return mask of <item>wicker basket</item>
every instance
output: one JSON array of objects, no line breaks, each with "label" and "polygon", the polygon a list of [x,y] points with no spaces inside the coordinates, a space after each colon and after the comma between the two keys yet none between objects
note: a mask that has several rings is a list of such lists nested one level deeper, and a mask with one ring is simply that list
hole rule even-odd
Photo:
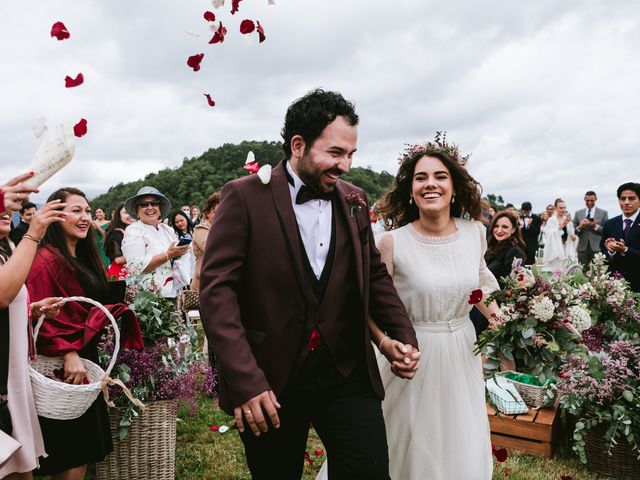
[{"label": "wicker basket", "polygon": [[175,480],[176,425],[177,405],[177,400],[166,400],[147,403],[145,409],[132,423],[127,436],[124,440],[119,440],[118,431],[123,409],[110,410],[110,424],[114,447],[113,451],[103,461],[96,464],[96,480]]},{"label": "wicker basket", "polygon": [[624,437],[620,436],[611,451],[612,455],[608,455],[604,440],[609,424],[601,424],[588,430],[585,439],[585,447],[587,462],[587,468],[591,471],[601,474],[615,477],[621,479],[640,479],[640,460],[637,459],[637,454],[633,452],[630,446]]},{"label": "wicker basket", "polygon": [[547,386],[535,386],[513,380],[505,376],[510,373],[517,374],[521,372],[509,371],[503,371],[496,374],[506,378],[512,383],[520,394],[525,403],[532,408],[540,408],[548,406],[553,403],[553,398],[549,398],[546,393],[547,389]]},{"label": "wicker basket", "polygon": [[[60,303],[77,302],[85,302],[100,308],[111,322],[115,337],[115,346],[112,358],[105,373],[101,367],[86,359],[80,359],[85,367],[89,384],[75,385],[55,380],[54,370],[64,368],[64,357],[53,357],[39,356],[30,363],[30,376],[37,414],[42,417],[60,420],[66,420],[78,418],[90,407],[100,393],[111,371],[115,364],[120,344],[120,333],[114,318],[108,310],[100,303],[88,298],[76,296],[62,299]],[[39,319],[34,331],[34,343],[37,339],[39,330],[46,316],[42,315]]]}]

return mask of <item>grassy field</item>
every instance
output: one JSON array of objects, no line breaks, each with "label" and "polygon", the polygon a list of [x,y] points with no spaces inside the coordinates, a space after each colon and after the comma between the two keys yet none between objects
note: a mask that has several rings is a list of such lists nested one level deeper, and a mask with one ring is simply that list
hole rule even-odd
[{"label": "grassy field", "polygon": [[[235,429],[223,434],[209,430],[209,425],[232,425],[232,419],[217,408],[214,400],[203,397],[200,401],[200,408],[197,414],[190,416],[183,416],[183,420],[177,424],[176,478],[180,480],[230,480],[251,478],[246,466],[242,444]],[[576,480],[595,480],[604,478],[590,473],[576,459],[565,456],[549,460],[510,452],[509,458],[503,463],[495,462],[493,479],[538,480],[561,480],[562,476],[569,476]],[[317,436],[312,431],[307,450],[313,463],[305,462],[304,480],[314,479],[324,460],[324,455],[316,456],[314,451],[323,447]]]}]

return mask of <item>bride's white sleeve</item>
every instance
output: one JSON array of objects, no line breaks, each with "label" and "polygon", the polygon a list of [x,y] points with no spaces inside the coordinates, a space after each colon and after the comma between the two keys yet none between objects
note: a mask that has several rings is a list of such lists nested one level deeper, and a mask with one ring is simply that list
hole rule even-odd
[{"label": "bride's white sleeve", "polygon": [[484,257],[487,250],[486,229],[480,222],[474,222],[478,227],[481,246],[481,250],[479,270],[479,287],[483,292],[486,295],[494,291],[499,289],[498,282],[493,274],[487,266]]},{"label": "bride's white sleeve", "polygon": [[377,244],[377,247],[381,255],[381,260],[384,262],[391,277],[393,277],[394,273],[394,266],[393,262],[394,254],[394,246],[393,237],[391,233],[386,233],[382,235]]}]

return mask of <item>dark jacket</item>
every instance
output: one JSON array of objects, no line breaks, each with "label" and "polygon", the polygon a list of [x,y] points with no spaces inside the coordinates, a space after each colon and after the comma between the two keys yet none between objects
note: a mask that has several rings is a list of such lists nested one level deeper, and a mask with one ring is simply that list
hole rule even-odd
[{"label": "dark jacket", "polygon": [[525,259],[525,254],[519,246],[508,244],[491,253],[487,252],[485,255],[485,260],[489,269],[497,279],[501,288],[505,285],[501,277],[508,277],[512,270],[512,265],[515,258]]}]

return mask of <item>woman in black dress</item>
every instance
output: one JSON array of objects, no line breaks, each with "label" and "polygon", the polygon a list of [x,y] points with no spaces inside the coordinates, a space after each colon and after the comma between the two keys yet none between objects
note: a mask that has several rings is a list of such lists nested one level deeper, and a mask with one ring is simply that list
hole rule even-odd
[{"label": "woman in black dress", "polygon": [[127,276],[122,270],[126,262],[121,247],[124,235],[125,229],[135,221],[127,212],[124,206],[124,201],[116,205],[112,219],[107,228],[105,234],[104,250],[110,261],[108,272],[109,279],[113,277],[116,281]]},{"label": "woman in black dress", "polygon": [[504,286],[503,277],[508,277],[512,270],[512,266],[514,259],[519,258],[524,260],[526,248],[522,237],[517,218],[511,213],[507,211],[500,211],[495,215],[489,227],[490,235],[488,239],[488,246],[485,258],[488,267],[498,281],[501,288]]}]

